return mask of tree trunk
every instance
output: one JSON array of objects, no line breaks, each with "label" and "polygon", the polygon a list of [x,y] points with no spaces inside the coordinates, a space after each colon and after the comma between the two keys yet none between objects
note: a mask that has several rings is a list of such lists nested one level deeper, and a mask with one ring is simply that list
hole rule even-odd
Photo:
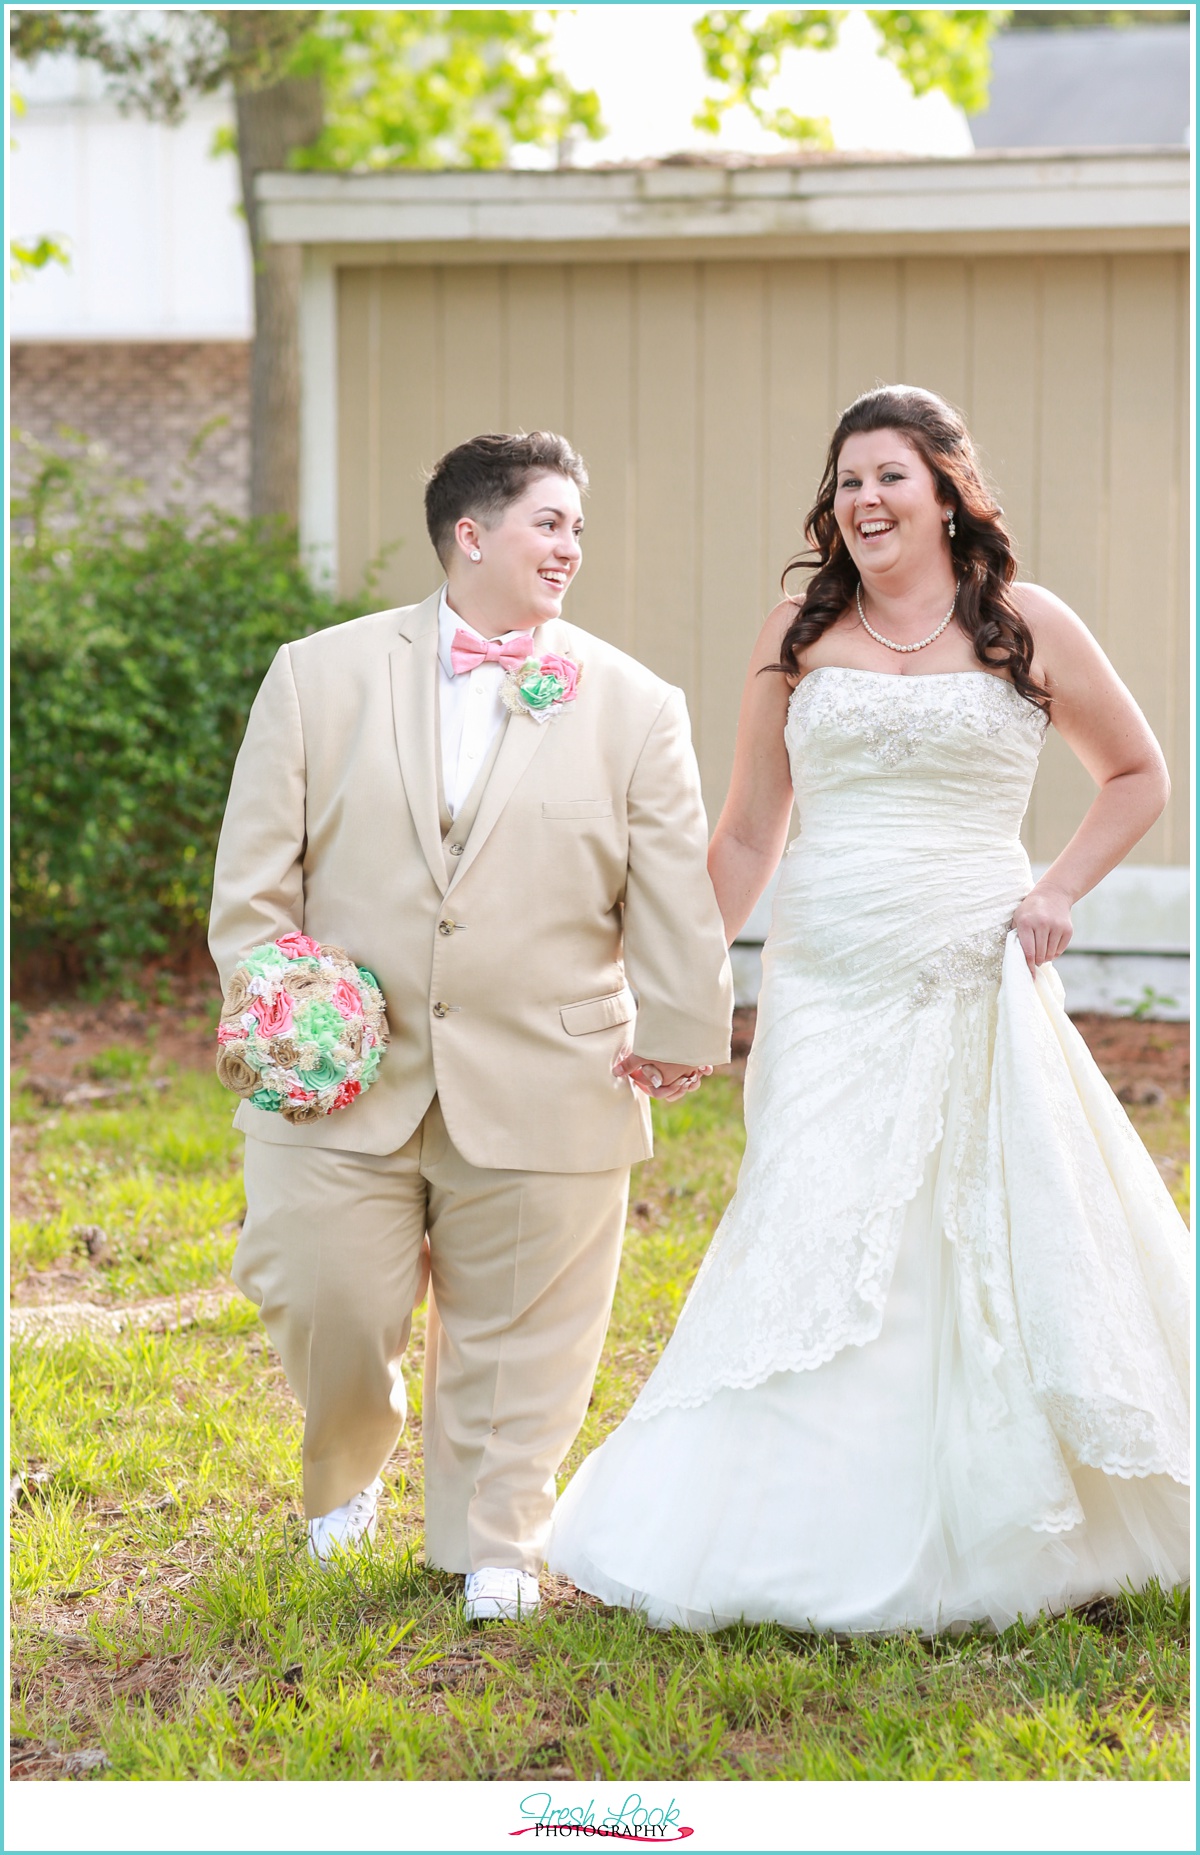
[{"label": "tree trunk", "polygon": [[[251,514],[280,515],[296,524],[299,514],[300,416],[300,315],[302,252],[299,246],[265,244],[261,238],[253,185],[259,172],[285,169],[291,150],[307,145],[320,133],[323,119],[321,83],[315,78],[287,78],[256,88],[239,88],[236,99],[238,145],[243,197],[253,261],[255,322],[251,375]],[[230,36],[236,38],[236,14],[231,21]]]}]

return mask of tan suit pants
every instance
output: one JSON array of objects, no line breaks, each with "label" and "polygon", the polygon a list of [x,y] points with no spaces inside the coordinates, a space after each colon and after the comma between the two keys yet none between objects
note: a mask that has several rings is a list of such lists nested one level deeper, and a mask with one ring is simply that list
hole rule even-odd
[{"label": "tan suit pants", "polygon": [[396,1445],[407,1411],[402,1369],[426,1230],[431,1240],[431,1289],[423,1399],[427,1563],[458,1573],[495,1565],[539,1572],[555,1499],[555,1476],[583,1421],[610,1314],[625,1220],[629,1168],[581,1175],[473,1168],[451,1143],[436,1097],[407,1145],[386,1156],[246,1141],[247,1216],[235,1258],[233,1278],[259,1309],[305,1417],[303,1467],[305,1512],[312,1518],[344,1503],[376,1477]]}]

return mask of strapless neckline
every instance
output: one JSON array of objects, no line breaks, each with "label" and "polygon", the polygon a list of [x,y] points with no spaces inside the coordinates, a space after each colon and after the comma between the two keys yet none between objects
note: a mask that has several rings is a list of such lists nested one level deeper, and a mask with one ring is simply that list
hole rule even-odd
[{"label": "strapless neckline", "polygon": [[1011,688],[1016,688],[1007,678],[982,670],[969,670],[958,672],[940,672],[907,674],[866,669],[853,666],[819,665],[810,670],[792,692],[793,696],[814,676],[824,673],[837,673],[872,677],[902,683],[949,680],[953,678],[983,677],[992,682],[1002,683]]}]

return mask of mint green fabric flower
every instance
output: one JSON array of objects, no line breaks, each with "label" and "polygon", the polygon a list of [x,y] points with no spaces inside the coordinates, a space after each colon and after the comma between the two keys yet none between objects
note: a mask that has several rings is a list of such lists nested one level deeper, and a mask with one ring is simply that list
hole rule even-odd
[{"label": "mint green fabric flower", "polygon": [[329,1053],[322,1051],[318,1062],[314,1065],[297,1071],[298,1080],[303,1089],[317,1092],[338,1084],[345,1078],[346,1072],[345,1068],[337,1063]]},{"label": "mint green fabric flower", "polygon": [[247,1040],[241,1053],[244,1059],[254,1070],[261,1072],[272,1065],[273,1058],[269,1049],[263,1044],[252,1038]]},{"label": "mint green fabric flower", "polygon": [[284,971],[290,963],[284,954],[273,944],[265,944],[252,949],[244,958],[241,964],[257,977],[265,977]]},{"label": "mint green fabric flower", "polygon": [[298,1007],[294,1014],[295,1034],[299,1042],[315,1044],[323,1055],[330,1055],[345,1032],[345,1021],[333,1005],[320,1000],[309,1000]]},{"label": "mint green fabric flower", "polygon": [[250,1104],[266,1112],[279,1112],[287,1098],[281,1093],[271,1088],[260,1088],[249,1097]]},{"label": "mint green fabric flower", "polygon": [[562,699],[565,693],[565,683],[556,676],[536,674],[519,683],[519,693],[522,700],[530,709],[543,710]]},{"label": "mint green fabric flower", "polygon": [[378,1047],[373,1047],[365,1053],[362,1062],[359,1078],[362,1088],[367,1088],[374,1078],[379,1067],[380,1059],[380,1053]]},{"label": "mint green fabric flower", "polygon": [[360,966],[356,968],[361,984],[381,994],[382,989],[378,980],[369,969]]}]

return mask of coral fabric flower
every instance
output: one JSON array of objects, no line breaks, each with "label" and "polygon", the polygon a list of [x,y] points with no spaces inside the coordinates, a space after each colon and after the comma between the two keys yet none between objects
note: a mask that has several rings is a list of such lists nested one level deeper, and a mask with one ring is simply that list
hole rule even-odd
[{"label": "coral fabric flower", "polygon": [[348,1079],[343,1081],[337,1092],[333,1104],[333,1109],[341,1109],[349,1106],[362,1091],[361,1084],[357,1081]]},{"label": "coral fabric flower", "polygon": [[343,1018],[348,1020],[359,1019],[363,1016],[363,1002],[360,994],[350,982],[340,978],[334,986],[330,1001]]},{"label": "coral fabric flower", "polygon": [[554,654],[547,654],[540,659],[539,668],[542,675],[555,678],[564,686],[559,701],[568,702],[574,698],[579,675],[579,667],[573,660]]},{"label": "coral fabric flower", "polygon": [[274,944],[289,959],[305,956],[315,957],[320,951],[320,944],[301,932],[294,931],[277,938]]},{"label": "coral fabric flower", "polygon": [[286,1034],[293,1029],[293,1010],[291,997],[285,992],[281,991],[272,999],[261,997],[255,999],[251,1010],[258,1021],[259,1035],[268,1038]]}]

